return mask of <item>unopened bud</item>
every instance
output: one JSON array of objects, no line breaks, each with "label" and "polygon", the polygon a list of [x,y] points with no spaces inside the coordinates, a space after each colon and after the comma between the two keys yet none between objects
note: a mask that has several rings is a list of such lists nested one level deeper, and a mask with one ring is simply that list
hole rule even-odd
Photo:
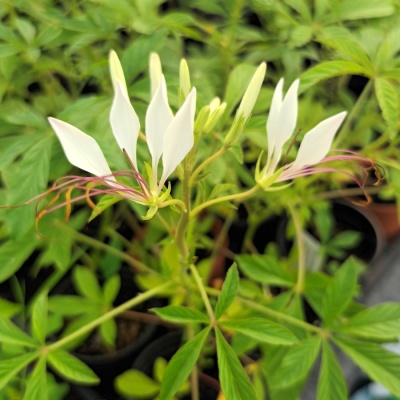
[{"label": "unopened bud", "polygon": [[[210,104],[210,114],[206,123],[204,127],[204,132],[208,133],[212,130],[219,121],[224,113],[227,105],[224,101],[221,105],[219,98],[215,98]],[[216,103],[215,100],[219,100]],[[218,104],[218,106],[215,105]]]},{"label": "unopened bud", "polygon": [[185,59],[182,59],[180,63],[180,70],[179,75],[180,81],[179,96],[179,100],[180,104],[183,104],[186,98],[189,94],[191,90],[190,72],[189,71],[188,65]]},{"label": "unopened bud", "polygon": [[162,74],[162,68],[160,59],[158,54],[154,52],[153,51],[150,55],[149,60],[149,69],[150,81],[151,93],[151,97],[153,97],[160,83]]},{"label": "unopened bud", "polygon": [[266,63],[262,63],[257,69],[253,76],[245,93],[241,102],[238,110],[236,115],[239,116],[239,114],[244,117],[245,121],[249,118],[253,109],[261,88],[266,72]]},{"label": "unopened bud", "polygon": [[224,144],[225,146],[229,147],[235,144],[239,137],[242,133],[247,122],[251,114],[258,96],[265,76],[266,70],[266,63],[262,63],[257,69],[252,78],[248,86],[237,111],[232,125],[225,139]]},{"label": "unopened bud", "polygon": [[125,94],[128,96],[127,88],[122,66],[118,57],[118,56],[114,50],[111,50],[109,54],[109,66],[111,78],[115,93],[117,91],[118,83],[119,82],[121,82]]}]

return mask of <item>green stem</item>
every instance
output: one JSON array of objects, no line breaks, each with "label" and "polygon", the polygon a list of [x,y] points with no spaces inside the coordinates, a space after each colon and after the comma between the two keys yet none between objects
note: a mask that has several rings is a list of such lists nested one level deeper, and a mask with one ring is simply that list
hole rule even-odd
[{"label": "green stem", "polygon": [[303,233],[302,228],[298,214],[293,206],[289,203],[289,210],[294,224],[296,235],[298,250],[298,272],[297,283],[295,289],[296,292],[300,294],[304,292],[305,270],[305,246]]},{"label": "green stem", "polygon": [[228,149],[228,147],[224,146],[223,147],[210,157],[205,160],[195,169],[190,178],[190,186],[192,186],[195,182],[195,180],[200,173],[210,164],[215,160],[224,154]]},{"label": "green stem", "polygon": [[83,243],[95,248],[107,251],[110,254],[112,254],[125,261],[130,265],[137,271],[142,273],[146,273],[155,274],[155,271],[146,265],[130,256],[122,251],[119,250],[107,244],[85,235],[79,232],[77,232],[71,229],[71,233],[73,234],[75,239],[79,242]]},{"label": "green stem", "polygon": [[168,200],[162,203],[157,207],[162,208],[163,208],[174,205],[178,206],[182,211],[186,212],[186,207],[185,203],[178,199],[170,199],[172,200]]},{"label": "green stem", "polygon": [[339,148],[342,142],[347,135],[349,131],[354,119],[359,116],[362,106],[366,101],[372,89],[374,80],[370,79],[364,88],[362,92],[358,98],[351,111],[348,115],[341,129],[336,138],[332,147],[335,148]]},{"label": "green stem", "polygon": [[227,201],[236,200],[236,201],[240,201],[253,195],[260,189],[257,185],[252,188],[244,192],[236,194],[234,194],[210,200],[203,203],[198,206],[191,212],[190,216],[191,218],[195,216],[201,211],[206,208],[212,205]]},{"label": "green stem", "polygon": [[56,342],[53,343],[47,346],[47,351],[52,351],[60,348],[84,334],[89,332],[100,325],[104,322],[112,318],[113,318],[135,306],[136,306],[153,297],[163,292],[175,283],[170,281],[147,291],[138,295],[117,307],[111,310],[100,317],[95,319],[88,324],[84,326],[79,329]]},{"label": "green stem", "polygon": [[215,317],[210,301],[207,294],[206,289],[198,272],[196,268],[193,264],[190,264],[190,269],[192,273],[199,290],[202,299],[208,315],[210,319],[212,327],[214,325],[216,320]]}]

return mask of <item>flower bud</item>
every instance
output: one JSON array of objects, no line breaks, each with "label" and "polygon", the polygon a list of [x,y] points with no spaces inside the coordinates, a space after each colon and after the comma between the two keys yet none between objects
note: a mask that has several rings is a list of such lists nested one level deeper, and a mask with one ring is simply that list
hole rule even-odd
[{"label": "flower bud", "polygon": [[122,83],[124,94],[128,95],[127,90],[126,83],[122,67],[119,59],[118,56],[114,50],[111,50],[109,54],[109,65],[112,82],[114,88],[114,92],[116,92],[117,91],[118,81]]},{"label": "flower bud", "polygon": [[237,111],[231,128],[226,137],[224,142],[226,146],[230,147],[236,142],[243,131],[244,127],[249,119],[254,106],[257,99],[265,76],[266,70],[266,63],[262,63],[257,69],[252,78],[248,86]]},{"label": "flower bud", "polygon": [[150,79],[151,93],[151,97],[153,97],[160,83],[162,74],[162,68],[160,59],[158,54],[154,52],[153,51],[150,55],[149,60],[149,71]]},{"label": "flower bud", "polygon": [[190,92],[191,91],[191,87],[190,74],[189,70],[188,65],[185,59],[182,59],[180,63],[180,70],[179,75],[180,81],[179,96],[179,100],[180,104],[183,104],[186,98]]}]

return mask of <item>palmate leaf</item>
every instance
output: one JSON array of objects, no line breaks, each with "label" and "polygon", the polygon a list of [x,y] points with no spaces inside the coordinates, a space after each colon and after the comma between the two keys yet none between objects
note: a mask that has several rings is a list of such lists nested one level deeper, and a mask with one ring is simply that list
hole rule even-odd
[{"label": "palmate leaf", "polygon": [[218,297],[217,303],[215,309],[215,318],[218,319],[222,316],[232,303],[237,293],[239,284],[239,276],[236,265],[234,264],[229,269],[220,293]]},{"label": "palmate leaf", "polygon": [[30,232],[25,235],[15,240],[10,240],[8,241],[0,247],[0,283],[10,278],[22,265],[25,261],[32,253],[38,243],[37,238],[33,232]]},{"label": "palmate leaf", "polygon": [[328,324],[342,313],[350,303],[356,291],[357,285],[357,272],[356,270],[357,266],[350,257],[338,270],[331,282],[327,285],[324,298],[322,300],[322,308],[321,313],[325,324]]},{"label": "palmate leaf", "polygon": [[375,18],[387,16],[392,15],[395,11],[392,0],[346,0],[342,2],[340,15],[342,20],[353,20],[371,18]]},{"label": "palmate leaf", "polygon": [[322,342],[322,359],[317,391],[317,400],[347,400],[348,396],[346,382],[340,366],[329,344],[325,341]]},{"label": "palmate leaf", "polygon": [[389,132],[392,139],[396,133],[396,130],[398,118],[398,114],[399,98],[396,90],[394,86],[385,78],[380,77],[375,80],[375,89],[379,105],[382,111],[383,117],[387,123],[389,128]]},{"label": "palmate leaf", "polygon": [[31,353],[27,353],[8,359],[0,361],[0,389],[2,389],[14,376],[31,362],[39,355],[36,351]]},{"label": "palmate leaf", "polygon": [[178,392],[182,385],[189,375],[199,356],[202,347],[209,333],[211,328],[208,327],[204,329],[180,348],[171,359],[168,365],[163,378],[160,394],[160,400],[170,400]]},{"label": "palmate leaf", "polygon": [[256,395],[254,390],[245,371],[236,354],[232,348],[228,343],[219,329],[215,329],[216,335],[217,352],[219,371],[219,379],[221,383],[222,391],[226,399],[243,400],[256,400]]},{"label": "palmate leaf", "polygon": [[239,255],[237,259],[240,270],[249,278],[258,282],[266,284],[287,287],[291,287],[295,285],[295,277],[286,272],[275,258],[268,255]]},{"label": "palmate leaf", "polygon": [[40,343],[44,344],[46,338],[47,332],[48,303],[47,298],[47,293],[42,293],[35,301],[33,306],[31,322],[31,328],[33,337]]},{"label": "palmate leaf", "polygon": [[279,366],[269,378],[269,385],[272,387],[276,386],[281,387],[287,387],[292,385],[299,381],[301,381],[307,376],[313,365],[320,349],[321,339],[319,336],[315,336],[301,342],[301,344],[290,347]]},{"label": "palmate leaf", "polygon": [[244,320],[228,321],[221,322],[220,325],[234,330],[259,341],[279,345],[292,345],[299,341],[292,332],[278,324],[261,318],[248,318]]},{"label": "palmate leaf", "polygon": [[160,389],[160,385],[145,374],[139,370],[135,370],[129,369],[117,377],[115,381],[115,386],[118,392],[125,396],[130,397],[134,396],[138,398],[154,398],[158,394]]},{"label": "palmate leaf", "polygon": [[34,348],[39,346],[38,342],[36,340],[29,336],[18,327],[9,320],[5,318],[0,318],[0,343],[3,344],[11,345],[24,346]]},{"label": "palmate leaf", "polygon": [[304,91],[310,87],[323,80],[331,78],[338,76],[349,75],[366,75],[368,71],[364,67],[357,63],[350,61],[327,61],[319,64],[309,69],[303,73],[300,77],[300,92]]},{"label": "palmate leaf", "polygon": [[47,357],[49,363],[54,369],[58,373],[63,377],[69,380],[77,383],[88,384],[95,384],[99,382],[99,379],[89,367],[81,361],[67,352],[62,350],[55,350],[49,352]]},{"label": "palmate leaf", "polygon": [[396,396],[400,396],[400,356],[385,349],[380,345],[377,344],[342,338],[335,338],[334,341],[355,363],[375,381],[380,383],[384,386]]},{"label": "palmate leaf", "polygon": [[24,400],[40,399],[47,400],[48,398],[47,378],[46,371],[46,358],[42,357],[37,362],[32,373],[29,377],[25,392],[23,399]]},{"label": "palmate leaf", "polygon": [[348,319],[341,325],[337,329],[341,332],[365,339],[384,339],[389,340],[400,335],[400,304],[396,303],[383,303],[364,310],[354,315]]},{"label": "palmate leaf", "polygon": [[160,317],[168,321],[176,323],[190,323],[194,322],[201,323],[208,323],[209,321],[207,316],[201,312],[195,309],[187,308],[188,307],[170,305],[162,308],[153,308],[152,311],[156,313]]},{"label": "palmate leaf", "polygon": [[[49,168],[52,138],[47,136],[34,144],[24,156],[17,168],[13,169],[12,172],[7,172],[7,185],[10,191],[9,204],[12,205],[22,204],[44,191],[47,185],[49,174]],[[7,223],[10,233],[13,238],[20,238],[26,234],[32,227],[35,221],[35,205],[32,204],[18,209],[12,209],[7,215]]]}]

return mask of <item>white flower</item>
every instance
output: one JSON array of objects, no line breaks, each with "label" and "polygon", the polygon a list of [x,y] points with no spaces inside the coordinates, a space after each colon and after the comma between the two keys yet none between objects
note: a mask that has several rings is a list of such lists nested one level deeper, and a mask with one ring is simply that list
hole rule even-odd
[{"label": "white flower", "polygon": [[269,186],[271,183],[289,180],[302,175],[309,175],[311,172],[310,167],[323,161],[329,151],[334,137],[345,117],[347,113],[342,112],[324,120],[307,133],[305,134],[301,144],[295,161],[285,166],[277,171],[277,167],[282,155],[283,146],[292,135],[296,125],[298,110],[298,104],[297,95],[299,84],[299,80],[294,81],[283,99],[283,78],[278,83],[274,92],[266,126],[267,131],[268,149],[267,164],[261,172],[257,171],[256,178],[259,183],[263,186]]},{"label": "white flower", "polygon": [[[169,107],[167,97],[166,83],[163,75],[159,77],[157,73],[153,73],[151,78],[159,81],[146,113],[146,132],[147,142],[152,159],[153,178],[150,183],[151,193],[144,193],[147,198],[157,198],[166,181],[192,148],[194,143],[194,118],[196,102],[196,88],[192,89],[182,106],[174,116]],[[138,167],[136,157],[136,147],[140,129],[139,119],[130,102],[122,68],[116,53],[112,51],[110,55],[110,70],[115,94],[110,115],[110,122],[112,131],[121,150],[128,157],[135,176],[139,177],[138,181],[141,188],[144,181],[143,177],[138,173]],[[106,178],[104,181],[106,185],[119,189],[124,186],[117,183],[98,144],[94,139],[68,123],[53,118],[49,118],[50,123],[60,141],[68,160],[75,166],[101,178]],[[160,180],[157,186],[157,171],[160,158],[162,158],[163,172]],[[153,65],[156,56],[153,54]]]}]

